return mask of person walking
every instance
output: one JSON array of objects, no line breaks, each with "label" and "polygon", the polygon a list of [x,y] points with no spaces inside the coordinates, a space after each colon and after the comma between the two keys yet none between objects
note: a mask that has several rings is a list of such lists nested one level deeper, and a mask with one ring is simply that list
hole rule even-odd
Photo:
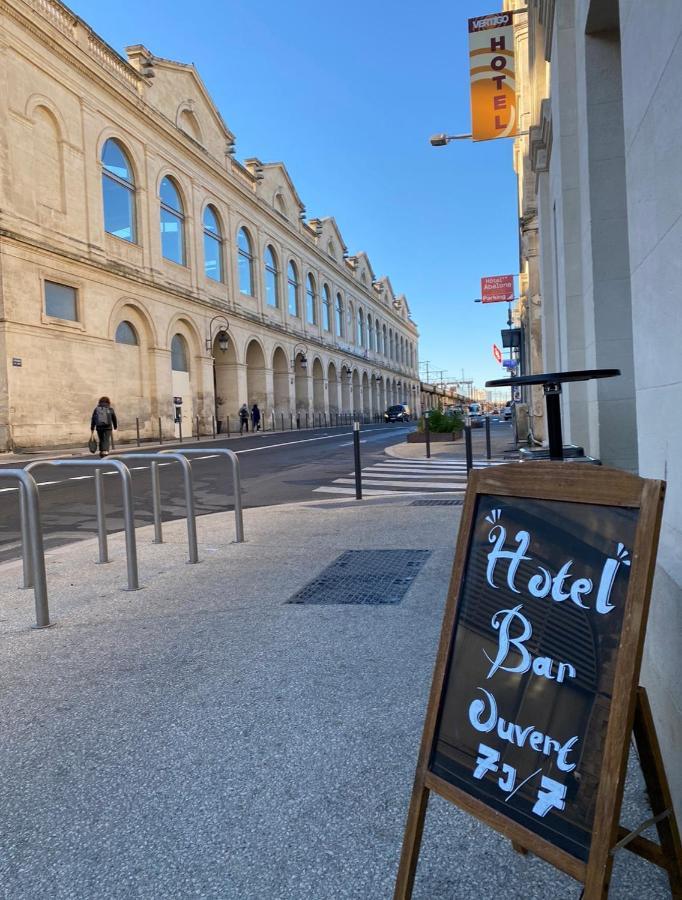
[{"label": "person walking", "polygon": [[111,446],[112,430],[117,430],[117,418],[114,410],[111,405],[109,397],[103,396],[99,400],[97,405],[93,411],[91,419],[91,433],[97,432],[99,447],[99,455],[101,459],[108,454]]},{"label": "person walking", "polygon": [[254,432],[260,430],[261,413],[257,403],[254,403],[251,412],[252,428]]},{"label": "person walking", "polygon": [[239,410],[240,428],[240,435],[244,432],[245,429],[248,434],[249,426],[249,412],[248,407],[245,402]]}]

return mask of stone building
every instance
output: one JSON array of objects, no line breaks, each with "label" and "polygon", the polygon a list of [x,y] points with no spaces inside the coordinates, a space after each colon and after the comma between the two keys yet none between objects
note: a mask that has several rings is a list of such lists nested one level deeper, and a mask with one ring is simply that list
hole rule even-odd
[{"label": "stone building", "polygon": [[405,297],[395,294],[388,277],[376,277],[366,253],[350,254],[333,218],[309,219],[283,164],[233,158],[234,139],[193,66],[155,57],[143,46],[128,47],[125,60],[57,0],[6,0],[0,8],[2,68],[0,107],[0,449],[85,441],[93,404],[102,393],[110,395],[120,417],[123,437],[134,435],[137,418],[143,435],[175,433],[178,406],[186,435],[198,419],[201,432],[211,431],[213,417],[235,416],[242,403],[258,403],[269,422],[296,412],[328,416],[340,411],[373,415],[395,401],[418,406],[418,334]]},{"label": "stone building", "polygon": [[[641,680],[649,692],[678,814],[682,818],[682,772],[677,764],[682,743],[682,545],[682,374],[676,359],[682,345],[682,261],[682,119],[676,111],[682,84],[682,4],[677,0],[505,0],[505,10],[527,8],[515,16],[521,129],[530,133],[514,142],[519,188],[522,290],[520,313],[527,333],[530,372],[619,367],[621,377],[566,385],[562,396],[564,436],[604,463],[667,481],[667,492]],[[535,402],[531,410],[540,418],[543,408]]]}]

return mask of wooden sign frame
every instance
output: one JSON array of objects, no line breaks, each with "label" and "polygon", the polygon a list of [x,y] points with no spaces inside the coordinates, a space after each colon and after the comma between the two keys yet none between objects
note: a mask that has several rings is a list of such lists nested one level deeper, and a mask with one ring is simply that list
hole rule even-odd
[{"label": "wooden sign frame", "polygon": [[[665,482],[645,479],[619,470],[576,463],[536,462],[500,466],[471,472],[463,510],[413,788],[406,824],[394,900],[409,900],[413,888],[429,793],[435,792],[511,839],[514,849],[535,854],[584,884],[584,900],[603,900],[607,897],[615,846],[618,840],[632,851],[667,870],[674,897],[682,897],[682,857],[679,834],[646,695],[638,683],[661,522]],[[436,732],[471,542],[478,497],[485,495],[633,508],[639,510],[613,687],[597,793],[594,821],[601,823],[598,831],[593,832],[587,863],[433,773],[429,768]],[[629,740],[634,729],[661,846],[618,827],[627,764]]]}]

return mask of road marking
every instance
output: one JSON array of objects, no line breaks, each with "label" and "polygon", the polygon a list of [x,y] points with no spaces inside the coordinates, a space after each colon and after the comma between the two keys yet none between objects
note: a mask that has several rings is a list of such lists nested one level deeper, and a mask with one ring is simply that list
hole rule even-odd
[{"label": "road marking", "polygon": [[[391,487],[416,487],[434,489],[453,489],[453,482],[421,482],[417,483],[406,480],[385,481],[363,478],[362,483],[370,485],[383,485]],[[354,479],[348,478],[340,478],[335,480],[334,484],[347,484],[354,483]]]},{"label": "road marking", "polygon": [[[323,436],[295,441],[284,442],[273,445],[269,445],[262,447],[257,447],[233,451],[237,454],[242,454],[246,453],[257,452],[268,449],[276,449],[282,447],[323,440],[336,439],[340,437],[345,437],[353,432],[347,432],[337,435]],[[366,429],[363,433],[367,433],[385,430],[380,428]]]}]

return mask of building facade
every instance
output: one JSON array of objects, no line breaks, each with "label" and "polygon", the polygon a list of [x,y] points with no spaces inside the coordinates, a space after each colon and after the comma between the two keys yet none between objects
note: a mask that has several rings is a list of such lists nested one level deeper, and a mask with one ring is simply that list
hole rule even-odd
[{"label": "building facade", "polygon": [[394,293],[388,277],[376,278],[366,253],[350,256],[333,218],[309,219],[283,164],[234,159],[234,140],[193,66],[155,57],[143,46],[129,47],[124,59],[57,0],[4,0],[0,5],[2,72],[0,112],[0,450],[84,441],[93,405],[101,394],[109,395],[118,412],[122,437],[133,437],[137,419],[143,436],[176,434],[180,416],[187,435],[198,419],[202,434],[245,404],[258,403],[268,422],[292,414],[377,413],[393,402],[419,406],[418,332],[405,297]]},{"label": "building facade", "polygon": [[[518,174],[522,286],[521,316],[525,328],[531,372],[602,368],[620,368],[621,377],[565,386],[562,400],[565,437],[605,463],[668,482],[641,681],[649,692],[678,816],[682,816],[682,776],[677,761],[682,740],[682,427],[682,376],[676,359],[682,344],[682,261],[682,118],[674,113],[682,86],[682,5],[676,0],[528,0],[507,0],[505,9],[528,8],[515,17],[521,128],[530,132],[515,142],[515,166]],[[530,409],[541,430],[542,410],[535,397]]]}]

